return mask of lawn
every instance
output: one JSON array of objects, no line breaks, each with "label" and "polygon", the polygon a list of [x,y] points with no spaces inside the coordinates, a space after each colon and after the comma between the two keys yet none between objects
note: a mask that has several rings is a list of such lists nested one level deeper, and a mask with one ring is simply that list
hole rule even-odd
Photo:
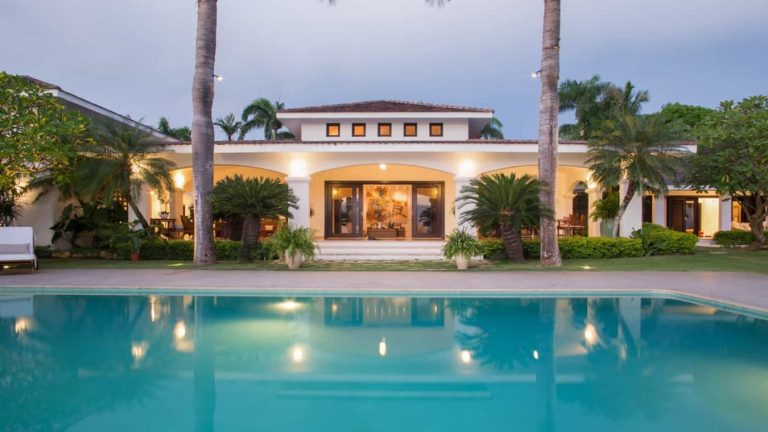
[{"label": "lawn", "polygon": [[[541,268],[536,261],[530,261],[523,264],[487,261],[473,265],[469,271],[709,271],[751,272],[768,274],[768,250],[752,252],[741,249],[707,248],[698,248],[694,255],[682,256],[667,256],[636,258],[565,260],[561,268],[555,269]],[[194,269],[286,271],[286,265],[275,262],[257,262],[242,264],[231,261],[221,262],[213,266],[197,267],[190,262],[180,261],[144,261],[134,262],[128,261],[73,259],[45,259],[41,261],[41,269]],[[453,263],[436,261],[400,262],[320,262],[303,264],[302,270],[307,271],[446,271],[455,270]]]}]

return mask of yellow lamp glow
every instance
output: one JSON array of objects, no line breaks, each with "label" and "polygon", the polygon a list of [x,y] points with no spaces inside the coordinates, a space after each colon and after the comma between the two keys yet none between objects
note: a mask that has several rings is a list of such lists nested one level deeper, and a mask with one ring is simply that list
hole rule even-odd
[{"label": "yellow lamp glow", "polygon": [[470,160],[471,159],[466,159],[461,162],[459,166],[459,175],[463,177],[474,177],[476,169],[474,161]]},{"label": "yellow lamp glow", "polygon": [[539,352],[536,350],[533,351],[533,356],[534,360],[538,360],[539,358]]},{"label": "yellow lamp glow", "polygon": [[186,332],[187,332],[185,323],[182,321],[178,321],[174,328],[174,334],[177,339],[182,339],[186,336]]},{"label": "yellow lamp glow", "polygon": [[383,171],[387,170],[387,164],[384,163],[380,163],[379,165],[379,169]]},{"label": "yellow lamp glow", "polygon": [[286,312],[292,312],[297,310],[301,308],[302,304],[297,302],[293,300],[287,300],[276,304],[276,307],[280,310]]},{"label": "yellow lamp glow", "polygon": [[584,337],[587,344],[591,345],[595,344],[595,343],[597,339],[597,335],[595,326],[590,323],[586,325],[584,332]]},{"label": "yellow lamp glow", "polygon": [[289,173],[290,177],[304,177],[307,175],[307,171],[306,162],[302,159],[295,159],[291,161]]},{"label": "yellow lamp glow", "polygon": [[301,363],[304,361],[305,357],[305,353],[303,348],[299,346],[294,346],[291,350],[291,359],[293,363]]},{"label": "yellow lamp glow", "polygon": [[176,188],[179,189],[183,189],[185,185],[186,181],[186,179],[183,173],[181,172],[177,172],[174,176],[174,183]]},{"label": "yellow lamp glow", "polygon": [[146,342],[133,342],[131,349],[131,353],[134,360],[139,361],[145,356],[146,352],[147,346]]},{"label": "yellow lamp glow", "polygon": [[24,333],[29,330],[30,323],[29,322],[26,318],[21,317],[16,319],[15,323],[14,328],[15,333],[20,334]]},{"label": "yellow lamp glow", "polygon": [[383,357],[387,355],[387,345],[386,341],[383,337],[379,343],[378,348],[379,355]]},{"label": "yellow lamp glow", "polygon": [[462,363],[467,364],[471,363],[472,359],[471,351],[467,350],[462,350],[460,353],[460,359]]}]

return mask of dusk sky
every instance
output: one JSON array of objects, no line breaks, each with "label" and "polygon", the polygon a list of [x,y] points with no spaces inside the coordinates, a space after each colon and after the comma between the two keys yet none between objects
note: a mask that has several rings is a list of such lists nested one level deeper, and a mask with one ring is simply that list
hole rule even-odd
[{"label": "dusk sky", "polygon": [[[543,0],[452,0],[443,8],[430,6],[423,0],[340,0],[333,7],[319,0],[220,0],[216,71],[226,79],[217,84],[213,117],[239,112],[254,98],[280,99],[289,107],[379,99],[396,99],[493,108],[505,126],[506,138],[535,138],[537,133],[539,82],[529,75],[539,69]],[[167,116],[173,126],[190,125],[196,15],[196,0],[0,0],[0,70],[37,77],[110,109],[154,125],[161,115]],[[715,107],[722,100],[768,93],[768,6],[765,0],[563,0],[561,78],[586,79],[595,73],[618,84],[630,79],[640,89],[649,89],[651,98],[644,111],[650,113],[669,101]],[[255,131],[248,138],[261,139],[262,131]]]}]

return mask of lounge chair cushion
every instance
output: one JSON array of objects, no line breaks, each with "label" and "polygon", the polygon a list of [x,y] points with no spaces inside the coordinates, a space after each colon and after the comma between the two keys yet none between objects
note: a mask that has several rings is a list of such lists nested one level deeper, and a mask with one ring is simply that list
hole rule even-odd
[{"label": "lounge chair cushion", "polygon": [[0,255],[15,254],[30,254],[30,245],[25,243],[18,243],[16,244],[12,243],[0,243]]},{"label": "lounge chair cushion", "polygon": [[22,254],[0,254],[0,262],[26,262],[35,261],[36,259],[35,254],[24,253]]}]

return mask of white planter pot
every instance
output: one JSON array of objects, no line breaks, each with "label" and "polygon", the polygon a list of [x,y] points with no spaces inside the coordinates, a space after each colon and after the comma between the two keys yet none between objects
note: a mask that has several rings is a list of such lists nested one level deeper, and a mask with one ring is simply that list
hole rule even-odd
[{"label": "white planter pot", "polygon": [[458,270],[467,270],[469,265],[469,259],[465,257],[461,256],[457,256],[455,259],[455,262]]},{"label": "white planter pot", "polygon": [[300,253],[295,253],[291,256],[286,252],[285,256],[285,260],[290,270],[294,270],[299,269],[303,260],[303,255]]}]

